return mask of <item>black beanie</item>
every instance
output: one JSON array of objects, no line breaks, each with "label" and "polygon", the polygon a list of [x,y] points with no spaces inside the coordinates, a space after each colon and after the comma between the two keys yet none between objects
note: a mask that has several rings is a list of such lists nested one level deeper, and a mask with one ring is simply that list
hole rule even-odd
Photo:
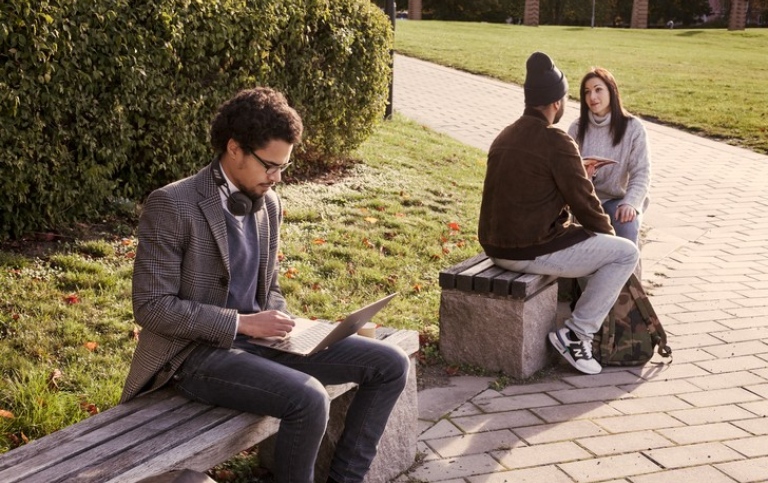
[{"label": "black beanie", "polygon": [[563,98],[566,94],[568,90],[568,82],[564,75],[554,64],[550,57],[541,52],[534,52],[528,59],[526,63],[526,76],[524,86],[525,102],[526,106],[542,106],[550,104]]}]

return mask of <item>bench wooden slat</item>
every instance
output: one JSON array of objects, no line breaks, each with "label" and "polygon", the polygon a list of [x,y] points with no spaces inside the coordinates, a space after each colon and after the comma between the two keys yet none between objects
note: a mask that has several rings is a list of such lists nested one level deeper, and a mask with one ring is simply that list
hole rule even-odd
[{"label": "bench wooden slat", "polygon": [[501,296],[506,296],[511,295],[513,282],[514,282],[522,275],[516,272],[505,271],[494,278],[492,286],[493,294]]},{"label": "bench wooden slat", "polygon": [[[189,401],[177,394],[165,400],[149,399],[145,408],[139,403],[134,403],[131,411],[107,411],[96,416],[103,416],[93,425],[90,419],[64,429],[75,428],[67,432],[58,431],[44,438],[46,444],[35,447],[23,446],[17,450],[24,450],[24,459],[0,472],[0,481],[6,482],[17,481],[34,481],[30,475],[43,473],[48,469],[73,459],[84,453],[90,454],[93,447],[98,446],[103,440],[118,437],[146,424],[146,422],[158,419],[164,420],[175,411],[190,405]],[[49,483],[56,480],[51,477],[47,479],[38,479],[44,483]],[[195,410],[199,412],[205,406],[199,405]]]},{"label": "bench wooden slat", "polygon": [[[63,445],[83,434],[109,424],[114,420],[141,410],[147,405],[144,401],[133,400],[114,407],[107,411],[89,417],[75,424],[61,429],[45,437],[33,441],[0,456],[0,481],[6,481],[5,478],[16,474],[17,468],[7,474],[4,470],[15,466],[39,454]],[[153,392],[143,397],[152,400],[162,399],[157,408],[165,408],[170,409],[186,403],[185,398],[178,396],[171,398],[161,397]]]},{"label": "bench wooden slat", "polygon": [[512,287],[511,295],[521,298],[527,299],[535,295],[540,291],[546,288],[551,284],[557,281],[557,276],[552,276],[529,274],[523,274],[516,280],[520,283]]},{"label": "bench wooden slat", "polygon": [[456,274],[460,273],[468,268],[477,264],[488,258],[483,252],[473,257],[444,270],[440,271],[439,276],[439,284],[441,288],[446,288],[451,289],[456,288]]},{"label": "bench wooden slat", "polygon": [[476,275],[474,282],[474,291],[481,293],[492,293],[494,281],[498,276],[507,271],[503,268],[495,265]]},{"label": "bench wooden slat", "polygon": [[[64,459],[57,458],[58,462],[55,466],[36,472],[33,477],[26,481],[53,482],[85,481],[79,475],[84,473],[111,468],[112,473],[122,471],[122,467],[112,463],[113,459],[122,455],[134,455],[130,464],[140,464],[141,460],[134,448],[152,446],[148,454],[156,454],[166,449],[157,441],[164,441],[161,435],[171,435],[170,441],[182,438],[191,433],[185,428],[204,428],[211,423],[210,418],[220,421],[228,416],[221,413],[221,408],[215,408],[197,403],[191,403],[181,407],[176,411],[163,413],[128,432],[118,433],[113,437],[107,434],[87,434],[82,438],[87,445],[87,451],[70,452],[70,456]],[[63,449],[77,445],[77,440]],[[118,421],[119,425],[125,425],[124,421]],[[166,444],[171,444],[166,440]]]},{"label": "bench wooden slat", "polygon": [[456,280],[455,285],[458,290],[465,291],[473,291],[473,280],[475,279],[476,275],[495,265],[492,260],[486,258],[473,266],[468,268],[465,270],[456,274]]}]

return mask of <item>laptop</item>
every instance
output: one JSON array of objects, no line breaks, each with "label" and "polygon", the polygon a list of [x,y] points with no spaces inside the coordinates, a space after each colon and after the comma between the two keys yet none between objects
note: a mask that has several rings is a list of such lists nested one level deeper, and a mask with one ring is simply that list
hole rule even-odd
[{"label": "laptop", "polygon": [[398,293],[394,293],[351,313],[342,321],[336,324],[332,324],[300,318],[295,319],[296,325],[286,338],[260,338],[248,339],[249,343],[299,355],[309,356],[327,348],[333,344],[354,334],[390,301]]}]

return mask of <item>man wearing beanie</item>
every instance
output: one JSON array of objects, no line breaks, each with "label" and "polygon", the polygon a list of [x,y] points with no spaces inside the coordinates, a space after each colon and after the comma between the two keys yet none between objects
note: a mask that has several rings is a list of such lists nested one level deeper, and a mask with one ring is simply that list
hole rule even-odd
[{"label": "man wearing beanie", "polygon": [[[479,240],[487,255],[499,266],[511,271],[574,278],[586,278],[588,283],[564,327],[549,333],[549,340],[556,349],[573,367],[586,374],[598,374],[601,370],[600,364],[592,358],[591,346],[593,334],[597,332],[637,263],[639,252],[632,242],[615,236],[608,217],[604,212],[584,169],[577,145],[567,133],[554,126],[562,117],[567,99],[568,81],[549,56],[541,52],[534,52],[527,61],[524,87],[525,109],[522,117],[507,127],[496,137],[489,150],[478,228]],[[574,224],[571,215],[580,222]]]}]

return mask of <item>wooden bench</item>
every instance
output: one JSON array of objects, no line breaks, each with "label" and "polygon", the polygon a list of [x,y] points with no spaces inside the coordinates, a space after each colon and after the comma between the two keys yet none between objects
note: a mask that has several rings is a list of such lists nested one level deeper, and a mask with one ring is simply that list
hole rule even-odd
[{"label": "wooden bench", "polygon": [[[240,452],[260,443],[277,432],[279,419],[271,418],[193,402],[168,389],[162,389],[122,404],[1,455],[0,460],[0,483],[107,482],[132,482],[170,471],[184,469],[204,471],[226,461]],[[379,446],[379,452],[366,478],[367,482],[382,483],[393,478],[413,464],[416,453],[417,423],[416,380],[415,364],[412,360],[407,387],[396,404]],[[316,482],[324,482],[327,477],[330,459],[340,432],[334,425],[344,424],[334,414],[345,414],[356,384],[327,386],[332,402],[332,417],[317,461]],[[377,338],[401,347],[413,358],[418,349],[418,335],[416,331],[381,328],[377,328]]]},{"label": "wooden bench", "polygon": [[500,371],[519,380],[529,377],[547,365],[551,359],[546,335],[555,328],[557,312],[557,298],[558,292],[557,277],[510,272],[496,265],[482,253],[438,273],[441,290],[440,316],[440,353],[448,363],[467,364],[493,371]]}]

